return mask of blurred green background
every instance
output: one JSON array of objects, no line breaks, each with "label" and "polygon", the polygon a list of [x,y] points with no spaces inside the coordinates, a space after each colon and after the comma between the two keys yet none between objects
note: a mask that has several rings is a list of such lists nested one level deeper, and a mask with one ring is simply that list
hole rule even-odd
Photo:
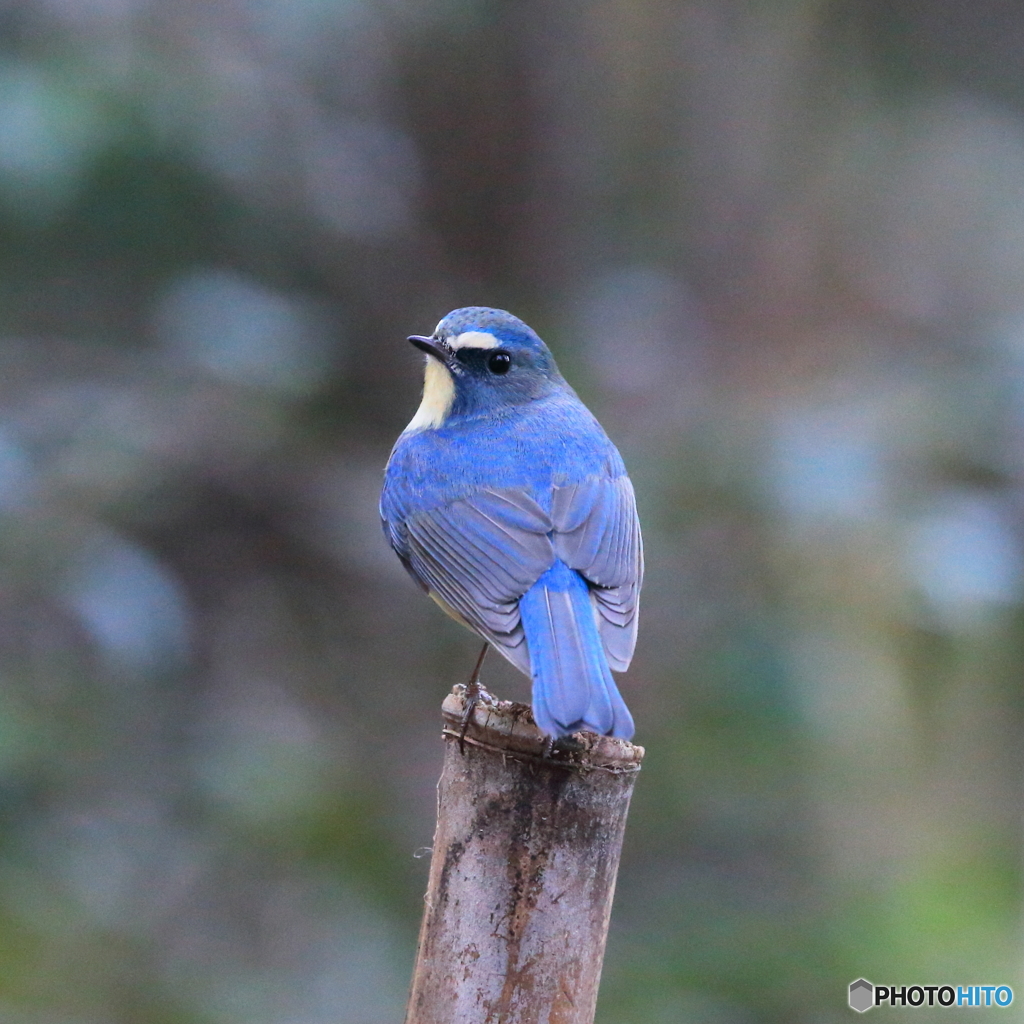
[{"label": "blurred green background", "polygon": [[[634,797],[599,1005],[599,1024],[823,1024],[848,1019],[847,984],[1012,984],[1024,1000],[1020,930],[1024,609],[1024,6],[995,0],[704,0],[658,4],[635,0],[3,0],[0,16],[0,1014],[3,1024],[381,1024],[401,1020],[432,839],[441,698],[470,671],[477,643],[423,599],[381,539],[375,506],[388,449],[417,406],[421,361],[403,340],[461,304],[508,307],[536,327],[622,450],[637,490],[649,559],[638,655],[621,685],[649,754]],[[527,682],[494,658],[484,680],[503,697],[526,699]],[[913,1019],[964,1020],[969,1011],[923,1009]]]}]

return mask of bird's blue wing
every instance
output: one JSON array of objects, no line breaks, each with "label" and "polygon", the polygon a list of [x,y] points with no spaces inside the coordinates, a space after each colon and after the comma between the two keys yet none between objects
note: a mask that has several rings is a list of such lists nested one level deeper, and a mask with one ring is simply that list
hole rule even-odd
[{"label": "bird's blue wing", "polygon": [[591,596],[597,611],[600,636],[611,668],[621,672],[628,667],[636,644],[639,594],[643,575],[643,548],[633,489],[628,476],[595,476],[578,483],[555,487],[551,515],[555,556],[587,579],[591,585]]},{"label": "bird's blue wing", "polygon": [[526,674],[530,674],[530,664],[517,601],[551,565],[555,557],[550,534],[552,520],[523,489],[481,489],[467,497],[427,511],[406,516],[396,548],[415,577]]},{"label": "bird's blue wing", "polygon": [[554,488],[549,516],[524,488],[482,489],[467,497],[430,510],[384,520],[389,540],[414,578],[488,640],[522,671],[530,675],[530,664],[517,600],[559,559],[588,580],[601,638],[610,667],[620,672],[628,668],[636,642],[638,601],[643,572],[643,552],[633,490],[628,477],[599,476]]}]

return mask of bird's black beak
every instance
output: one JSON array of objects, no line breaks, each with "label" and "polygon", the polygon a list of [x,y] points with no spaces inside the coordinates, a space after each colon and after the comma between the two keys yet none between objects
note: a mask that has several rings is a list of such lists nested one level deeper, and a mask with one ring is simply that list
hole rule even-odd
[{"label": "bird's black beak", "polygon": [[446,365],[450,362],[452,354],[450,348],[442,342],[432,337],[418,336],[410,336],[407,340],[420,350],[437,359],[441,362]]}]

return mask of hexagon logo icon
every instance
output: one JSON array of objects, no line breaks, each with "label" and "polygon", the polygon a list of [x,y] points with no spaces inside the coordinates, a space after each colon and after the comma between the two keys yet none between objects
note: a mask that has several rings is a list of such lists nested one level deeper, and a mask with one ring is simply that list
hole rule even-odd
[{"label": "hexagon logo icon", "polygon": [[874,1005],[874,985],[861,977],[849,985],[849,1004],[851,1008],[858,1012],[864,1013]]}]

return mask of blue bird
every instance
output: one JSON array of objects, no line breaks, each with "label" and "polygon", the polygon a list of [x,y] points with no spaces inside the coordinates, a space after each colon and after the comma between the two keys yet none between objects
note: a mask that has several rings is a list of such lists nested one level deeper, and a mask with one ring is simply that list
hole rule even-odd
[{"label": "blue bird", "polygon": [[387,465],[380,509],[385,535],[410,574],[446,612],[486,641],[471,686],[476,687],[480,664],[489,643],[532,680],[533,713],[539,728],[554,739],[581,730],[630,739],[635,725],[609,671],[627,669],[635,646],[643,563],[642,542],[633,489],[618,450],[560,373],[547,346],[530,327],[505,310],[469,306],[447,314],[430,336],[407,339],[426,354],[424,393],[417,412],[396,443]]}]

